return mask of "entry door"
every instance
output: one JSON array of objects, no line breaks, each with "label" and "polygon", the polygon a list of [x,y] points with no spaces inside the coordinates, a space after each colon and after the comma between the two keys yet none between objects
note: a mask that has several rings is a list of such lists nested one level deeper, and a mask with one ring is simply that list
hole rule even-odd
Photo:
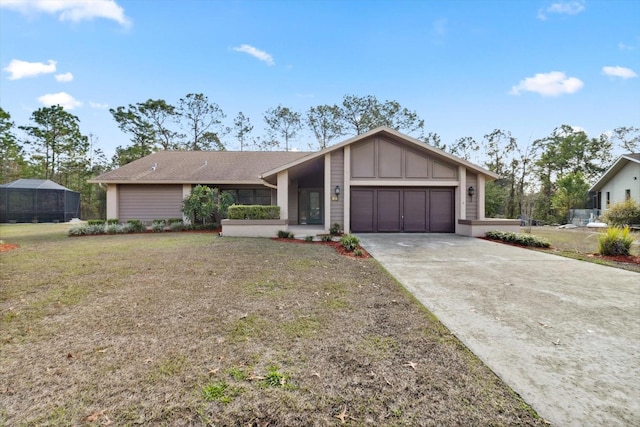
[{"label": "entry door", "polygon": [[300,224],[322,224],[322,192],[318,190],[301,189],[299,195],[299,220]]}]

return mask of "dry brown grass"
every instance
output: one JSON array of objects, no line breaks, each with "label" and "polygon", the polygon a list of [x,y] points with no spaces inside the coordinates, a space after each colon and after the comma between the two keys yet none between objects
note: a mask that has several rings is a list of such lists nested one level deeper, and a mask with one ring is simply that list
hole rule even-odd
[{"label": "dry brown grass", "polygon": [[[562,229],[551,226],[545,226],[543,227],[531,227],[531,234],[545,239],[551,243],[552,247],[551,251],[564,256],[624,269],[632,271],[640,272],[640,264],[637,263],[637,258],[626,260],[629,262],[622,262],[609,258],[598,256],[598,241],[601,234],[606,231],[602,229],[581,227],[572,229]],[[635,240],[630,253],[636,257],[640,256],[640,232],[633,233]]]},{"label": "dry brown grass", "polygon": [[218,238],[210,234],[173,233],[66,238],[62,229],[41,227],[41,235],[2,226],[3,240],[20,244],[18,249],[0,254],[0,313],[2,317],[0,357],[0,424],[12,425],[272,425],[543,425],[533,411],[394,281],[373,259],[353,259],[338,255],[332,248],[320,245],[283,243],[265,239]]}]

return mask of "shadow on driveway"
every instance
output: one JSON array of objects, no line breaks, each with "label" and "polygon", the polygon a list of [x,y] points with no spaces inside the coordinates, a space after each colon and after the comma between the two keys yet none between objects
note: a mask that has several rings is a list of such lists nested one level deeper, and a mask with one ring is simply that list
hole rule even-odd
[{"label": "shadow on driveway", "polygon": [[361,234],[361,245],[374,257],[427,308],[434,314],[473,352],[543,417],[554,424],[563,426],[614,425],[640,425],[640,274],[473,238],[449,234]]}]

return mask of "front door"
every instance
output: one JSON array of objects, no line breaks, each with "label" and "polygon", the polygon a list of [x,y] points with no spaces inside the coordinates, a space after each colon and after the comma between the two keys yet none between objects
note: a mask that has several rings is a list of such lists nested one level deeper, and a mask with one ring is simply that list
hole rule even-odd
[{"label": "front door", "polygon": [[301,189],[299,195],[299,224],[323,224],[322,215],[323,211],[322,206],[322,192],[319,190]]}]

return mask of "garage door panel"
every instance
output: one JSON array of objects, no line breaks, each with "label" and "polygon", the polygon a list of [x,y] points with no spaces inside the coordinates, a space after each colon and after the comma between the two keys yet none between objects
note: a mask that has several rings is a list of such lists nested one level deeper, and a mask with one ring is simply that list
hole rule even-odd
[{"label": "garage door panel", "polygon": [[428,201],[428,190],[404,190],[403,199],[404,227],[403,231],[408,232],[427,232],[429,229],[428,216],[427,214],[429,210]]},{"label": "garage door panel", "polygon": [[374,189],[353,189],[351,193],[351,227],[354,232],[373,232],[377,231],[374,225],[374,213],[375,209],[374,198]]},{"label": "garage door panel", "polygon": [[402,231],[401,206],[401,190],[398,189],[394,190],[377,190],[377,231],[384,232],[398,232]]},{"label": "garage door panel", "polygon": [[430,208],[429,212],[430,222],[430,232],[441,232],[446,233],[455,231],[454,220],[454,208],[453,204],[454,200],[453,195],[454,193],[452,189],[431,189],[429,198],[430,202]]}]

